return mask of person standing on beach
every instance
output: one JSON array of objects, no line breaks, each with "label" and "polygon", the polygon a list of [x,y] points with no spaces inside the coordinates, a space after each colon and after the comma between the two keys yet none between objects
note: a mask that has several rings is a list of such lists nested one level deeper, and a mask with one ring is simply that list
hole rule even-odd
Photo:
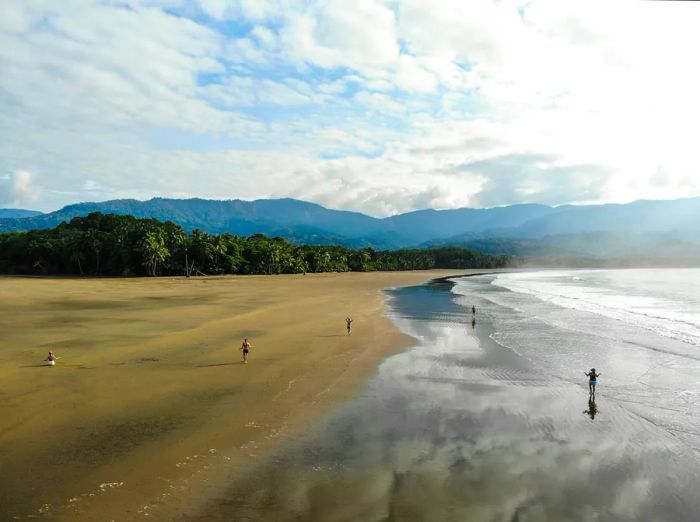
[{"label": "person standing on beach", "polygon": [[251,346],[247,338],[245,338],[242,344],[241,349],[243,353],[243,364],[247,364],[248,360],[248,356]]},{"label": "person standing on beach", "polygon": [[49,366],[53,366],[56,364],[56,360],[58,359],[50,350],[48,353],[47,359],[46,357],[45,361]]},{"label": "person standing on beach", "polygon": [[476,312],[475,306],[473,304],[472,309],[472,316],[475,316]]},{"label": "person standing on beach", "polygon": [[346,320],[347,334],[350,335],[351,333],[351,327],[353,320],[349,317],[347,317]]},{"label": "person standing on beach", "polygon": [[595,388],[597,383],[597,379],[601,374],[596,372],[595,368],[591,368],[590,372],[586,372],[585,375],[589,377],[589,392],[591,396],[595,395]]}]

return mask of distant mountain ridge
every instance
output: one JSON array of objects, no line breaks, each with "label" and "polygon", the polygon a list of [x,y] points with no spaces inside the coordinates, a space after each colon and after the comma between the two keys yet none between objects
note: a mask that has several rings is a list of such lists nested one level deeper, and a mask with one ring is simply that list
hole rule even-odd
[{"label": "distant mountain ridge", "polygon": [[12,219],[0,219],[0,231],[23,230],[52,227],[70,219],[97,211],[105,213],[130,214],[139,217],[149,217],[176,222],[187,229],[199,228],[212,233],[228,232],[240,235],[259,233],[278,235],[293,240],[297,238],[315,238],[316,242],[325,243],[331,240],[352,246],[370,246],[396,248],[415,245],[434,238],[446,237],[469,230],[476,231],[517,226],[529,219],[541,217],[554,210],[550,207],[539,205],[520,205],[488,209],[424,210],[383,218],[376,218],[355,212],[328,209],[317,204],[292,199],[258,200],[252,201],[154,198],[145,202],[129,199],[69,205],[57,211],[33,217]]},{"label": "distant mountain ridge", "polygon": [[424,248],[435,248],[449,245],[472,249],[483,253],[524,257],[548,258],[553,257],[563,258],[614,259],[648,259],[671,258],[688,260],[693,259],[700,259],[700,242],[688,237],[681,233],[631,233],[592,232],[562,235],[552,235],[536,238],[482,238],[469,234],[426,242],[420,246]]},{"label": "distant mountain ridge", "polygon": [[37,216],[42,214],[42,212],[31,210],[21,209],[7,208],[0,208],[0,219],[9,218],[23,218],[28,217]]},{"label": "distant mountain ridge", "polygon": [[[239,200],[169,199],[163,198],[155,198],[145,201],[129,199],[73,204],[54,212],[22,219],[0,219],[0,230],[26,230],[52,227],[76,217],[99,211],[103,213],[130,214],[136,217],[148,217],[176,222],[187,229],[199,228],[212,233],[229,232],[242,235],[288,229],[291,225],[311,230],[333,231],[344,236],[351,236],[355,232],[360,232],[376,219],[359,213],[326,209],[319,205],[291,199],[245,201]],[[317,223],[324,223],[323,227],[317,227]]]},{"label": "distant mountain ridge", "polygon": [[517,232],[517,237],[542,237],[551,235],[585,233],[605,231],[621,233],[684,231],[700,232],[700,197],[674,200],[640,200],[625,204],[614,204],[575,206],[569,205],[556,208],[555,213],[528,221],[519,226]]},{"label": "distant mountain ridge", "polygon": [[[55,212],[19,217],[0,217],[0,232],[53,227],[64,221],[93,212],[124,214],[175,222],[189,230],[197,228],[212,233],[228,232],[239,235],[263,234],[282,237],[296,243],[321,244],[340,244],[357,248],[367,246],[382,249],[444,245],[466,246],[494,254],[537,255],[544,252],[548,255],[603,255],[641,249],[648,239],[655,244],[659,242],[676,251],[693,253],[700,240],[700,198],[656,201],[646,200],[623,204],[549,207],[545,205],[525,204],[483,209],[421,210],[384,218],[376,218],[357,212],[328,209],[318,204],[292,199],[268,199],[256,201],[154,198],[146,201],[128,199],[70,205]],[[664,236],[675,241],[672,246],[663,240]]]}]

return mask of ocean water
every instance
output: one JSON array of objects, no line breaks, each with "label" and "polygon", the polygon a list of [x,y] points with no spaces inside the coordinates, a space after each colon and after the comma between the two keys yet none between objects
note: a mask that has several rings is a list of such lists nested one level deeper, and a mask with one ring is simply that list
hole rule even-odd
[{"label": "ocean water", "polygon": [[496,326],[490,338],[526,358],[532,363],[548,368],[553,378],[579,382],[581,374],[575,370],[594,367],[603,374],[599,381],[599,391],[636,414],[689,445],[696,453],[700,451],[700,269],[629,269],[623,270],[559,271],[527,272],[459,280],[453,290],[466,304],[472,295],[482,298]]},{"label": "ocean water", "polygon": [[[700,431],[697,412],[700,387],[698,324],[700,270],[558,271],[484,275],[391,290],[391,316],[399,328],[416,338],[416,347],[388,358],[358,397],[332,415],[310,434],[295,441],[232,485],[228,493],[210,504],[200,520],[421,521],[696,521],[700,513]],[[601,374],[596,399],[591,401],[584,373],[594,365]],[[477,306],[476,320],[472,323],[471,306]]]}]

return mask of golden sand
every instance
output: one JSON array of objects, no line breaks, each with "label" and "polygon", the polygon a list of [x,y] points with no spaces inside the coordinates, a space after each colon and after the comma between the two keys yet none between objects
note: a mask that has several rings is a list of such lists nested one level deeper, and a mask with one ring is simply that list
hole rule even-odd
[{"label": "golden sand", "polygon": [[[379,289],[418,283],[447,272],[423,272],[324,274],[206,278],[138,279],[0,278],[0,519],[41,514],[55,520],[124,520],[145,517],[168,519],[194,511],[231,478],[272,449],[281,439],[308,427],[325,412],[351,394],[389,352],[412,343],[383,314],[384,296]],[[239,347],[244,336],[253,344],[249,363],[243,366]],[[49,349],[61,357],[55,367],[42,366]],[[349,315],[354,319],[352,336],[346,336],[344,318]]]}]

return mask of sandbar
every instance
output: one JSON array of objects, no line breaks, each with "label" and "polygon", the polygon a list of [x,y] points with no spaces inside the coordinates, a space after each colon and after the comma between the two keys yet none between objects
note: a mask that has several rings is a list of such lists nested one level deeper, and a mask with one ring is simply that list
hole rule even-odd
[{"label": "sandbar", "polygon": [[[438,271],[324,274],[235,277],[100,279],[0,277],[0,518],[43,516],[56,520],[129,520],[149,516],[160,519],[176,518],[179,513],[193,512],[237,474],[273,450],[283,440],[306,429],[358,389],[385,356],[413,343],[384,316],[385,298],[380,289],[418,283],[438,277],[462,272]],[[244,336],[253,344],[249,363],[243,366],[239,347]],[[41,365],[49,349],[61,357],[54,368]],[[345,334],[345,316],[354,318],[352,335]]]}]

